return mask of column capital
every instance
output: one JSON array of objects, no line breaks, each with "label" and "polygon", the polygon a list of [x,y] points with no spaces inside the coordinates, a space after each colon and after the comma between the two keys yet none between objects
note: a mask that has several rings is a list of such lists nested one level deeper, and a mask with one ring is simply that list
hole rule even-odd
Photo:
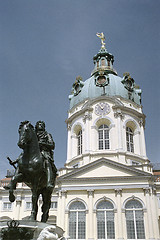
[{"label": "column capital", "polygon": [[124,119],[124,115],[121,111],[120,109],[117,109],[115,113],[114,111],[114,117],[116,118],[120,118],[122,121]]},{"label": "column capital", "polygon": [[115,188],[115,196],[119,195],[122,196],[122,189],[121,188],[117,188],[116,190]]},{"label": "column capital", "polygon": [[147,188],[143,188],[144,194],[144,195],[148,195],[146,194],[150,195],[151,193],[151,187],[145,187]]},{"label": "column capital", "polygon": [[87,190],[88,196],[89,197],[90,196],[94,197],[94,190],[93,189],[89,189]]},{"label": "column capital", "polygon": [[86,111],[83,117],[83,121],[85,124],[86,120],[91,120],[92,118],[92,114],[91,113],[87,111],[87,113]]}]

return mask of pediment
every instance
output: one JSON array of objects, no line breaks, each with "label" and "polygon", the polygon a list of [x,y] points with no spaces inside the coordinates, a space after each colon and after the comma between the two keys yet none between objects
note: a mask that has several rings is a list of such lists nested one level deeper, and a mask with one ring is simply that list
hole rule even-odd
[{"label": "pediment", "polygon": [[87,178],[85,179],[93,178],[97,178],[118,177],[123,177],[146,176],[150,176],[152,175],[143,171],[132,168],[129,166],[128,166],[115,162],[114,161],[102,158],[102,159],[97,160],[82,167],[74,170],[71,172],[61,177],[63,179],[72,179],[70,178],[78,179],[82,179]]}]

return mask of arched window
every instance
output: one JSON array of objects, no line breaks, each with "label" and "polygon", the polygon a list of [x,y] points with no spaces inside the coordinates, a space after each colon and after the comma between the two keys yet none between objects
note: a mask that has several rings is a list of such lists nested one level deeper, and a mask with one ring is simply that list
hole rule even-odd
[{"label": "arched window", "polygon": [[127,151],[132,152],[134,152],[134,147],[133,136],[133,132],[131,128],[130,127],[126,127],[126,137]]},{"label": "arched window", "polygon": [[77,135],[77,153],[78,155],[82,154],[82,130],[80,130]]},{"label": "arched window", "polygon": [[86,210],[85,206],[82,202],[78,201],[76,201],[71,204],[69,208],[69,233],[70,239],[85,239],[86,233]]},{"label": "arched window", "polygon": [[97,238],[100,239],[115,239],[115,235],[114,218],[114,207],[112,203],[108,201],[104,200],[105,201],[101,201],[97,206],[97,234],[98,234]]},{"label": "arched window", "polygon": [[109,143],[109,128],[106,124],[102,124],[98,129],[99,145],[99,150],[105,149],[109,149],[110,148]]},{"label": "arched window", "polygon": [[143,212],[143,208],[142,204],[138,201],[133,199],[133,200],[128,201],[125,206],[126,214],[126,219],[127,235],[127,239],[145,239],[145,232],[144,223]]}]

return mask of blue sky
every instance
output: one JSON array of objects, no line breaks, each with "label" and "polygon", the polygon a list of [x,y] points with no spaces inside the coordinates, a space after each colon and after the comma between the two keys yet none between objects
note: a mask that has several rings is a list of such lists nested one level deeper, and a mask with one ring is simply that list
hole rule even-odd
[{"label": "blue sky", "polygon": [[18,136],[18,129],[20,121],[30,120],[33,125],[39,120],[44,120],[46,123],[46,130],[52,134],[56,143],[55,156],[55,162],[58,168],[63,167],[66,161],[67,131],[65,121],[69,104],[68,96],[70,93],[72,85],[78,75],[82,75],[83,81],[90,77],[90,74],[93,69],[93,63],[92,58],[100,50],[100,42],[95,33],[103,31],[106,37],[106,47],[115,57],[114,67],[117,71],[118,75],[122,77],[124,72],[129,72],[136,82],[141,88],[143,92],[142,97],[143,112],[147,116],[145,133],[147,149],[147,155],[151,162],[160,162],[160,153],[159,149],[160,143],[160,129],[159,125],[160,121],[160,99],[159,95],[160,83],[160,70],[159,66],[160,58],[160,0],[61,0],[0,0],[0,178],[5,176],[7,169],[11,169],[6,158],[7,154],[13,160],[17,158],[21,151],[17,146]]}]

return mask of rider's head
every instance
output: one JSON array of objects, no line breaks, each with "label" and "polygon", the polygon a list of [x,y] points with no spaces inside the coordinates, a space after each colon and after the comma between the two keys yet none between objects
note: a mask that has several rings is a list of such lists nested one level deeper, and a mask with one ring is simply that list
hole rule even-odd
[{"label": "rider's head", "polygon": [[43,121],[39,121],[36,123],[35,130],[37,131],[41,131],[45,130],[45,122]]}]

